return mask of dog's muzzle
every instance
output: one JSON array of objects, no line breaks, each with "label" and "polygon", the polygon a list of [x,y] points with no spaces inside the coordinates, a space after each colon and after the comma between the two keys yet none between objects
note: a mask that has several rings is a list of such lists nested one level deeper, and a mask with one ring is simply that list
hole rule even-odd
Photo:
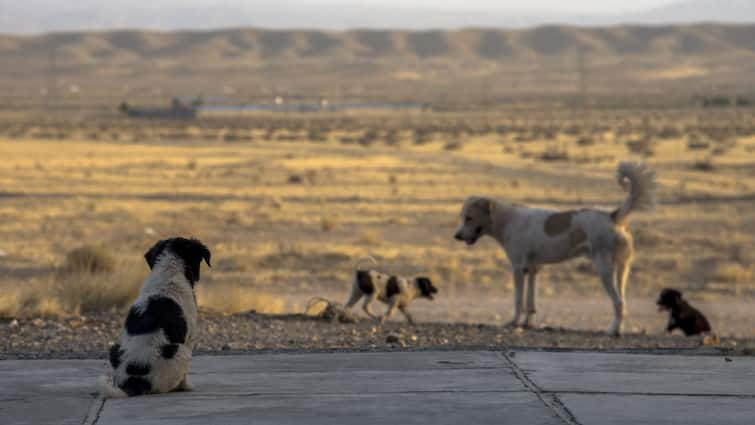
[{"label": "dog's muzzle", "polygon": [[482,227],[478,227],[477,229],[476,227],[475,234],[470,238],[464,238],[461,231],[457,232],[454,236],[454,240],[455,239],[459,241],[464,241],[467,245],[471,245],[475,244],[480,237],[482,232]]}]

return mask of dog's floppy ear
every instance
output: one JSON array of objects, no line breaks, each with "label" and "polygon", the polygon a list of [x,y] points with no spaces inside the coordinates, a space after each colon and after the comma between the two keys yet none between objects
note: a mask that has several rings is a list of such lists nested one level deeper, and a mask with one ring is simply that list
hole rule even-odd
[{"label": "dog's floppy ear", "polygon": [[180,257],[184,263],[184,269],[186,278],[193,284],[200,279],[200,265],[203,259],[210,268],[211,266],[211,253],[207,247],[200,241],[196,239],[177,238],[173,240],[172,249],[178,257]]},{"label": "dog's floppy ear", "polygon": [[495,210],[496,204],[493,199],[485,197],[480,197],[475,199],[472,203],[473,206],[483,211],[491,217],[491,223],[495,216]]},{"label": "dog's floppy ear", "polygon": [[156,263],[157,257],[161,254],[168,242],[168,240],[160,240],[151,247],[144,255],[144,257],[150,269],[152,269]]},{"label": "dog's floppy ear", "polygon": [[682,293],[676,289],[670,288],[666,288],[661,291],[661,293],[659,297],[658,304],[669,305],[676,304],[682,297]]}]

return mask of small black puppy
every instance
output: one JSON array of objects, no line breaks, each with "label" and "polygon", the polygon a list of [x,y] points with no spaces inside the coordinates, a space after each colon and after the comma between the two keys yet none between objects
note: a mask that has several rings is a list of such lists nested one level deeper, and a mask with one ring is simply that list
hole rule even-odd
[{"label": "small black puppy", "polygon": [[711,331],[709,323],[705,316],[699,311],[693,307],[684,300],[680,291],[671,288],[667,288],[662,290],[657,302],[660,311],[668,310],[670,313],[669,321],[666,330],[670,332],[677,328],[682,329],[687,336],[698,334]]}]

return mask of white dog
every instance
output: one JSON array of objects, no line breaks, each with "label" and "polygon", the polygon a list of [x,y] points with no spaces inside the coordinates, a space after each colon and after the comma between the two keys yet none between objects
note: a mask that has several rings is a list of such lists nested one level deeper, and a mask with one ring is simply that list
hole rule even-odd
[{"label": "white dog", "polygon": [[628,197],[620,207],[611,212],[588,208],[578,210],[560,211],[528,207],[482,197],[471,197],[466,200],[461,211],[462,222],[454,237],[472,246],[483,235],[491,236],[502,246],[512,266],[515,286],[514,314],[509,326],[518,326],[523,304],[524,275],[528,275],[526,305],[523,326],[529,326],[531,318],[535,313],[535,277],[542,265],[560,262],[579,256],[588,256],[594,263],[604,288],[612,300],[614,308],[614,320],[608,331],[612,335],[619,335],[622,331],[625,308],[625,289],[633,255],[633,240],[626,227],[629,214],[634,211],[651,209],[654,204],[655,179],[653,171],[642,164],[623,162],[618,165],[617,175],[620,186],[629,192]]},{"label": "white dog", "polygon": [[197,308],[193,286],[200,279],[200,264],[203,259],[210,266],[210,251],[198,240],[179,237],[160,241],[145,254],[145,258],[152,272],[147,278],[137,299],[129,311],[119,342],[111,347],[109,354],[111,374],[103,380],[103,393],[110,397],[120,397],[190,390],[187,376],[197,329]]}]

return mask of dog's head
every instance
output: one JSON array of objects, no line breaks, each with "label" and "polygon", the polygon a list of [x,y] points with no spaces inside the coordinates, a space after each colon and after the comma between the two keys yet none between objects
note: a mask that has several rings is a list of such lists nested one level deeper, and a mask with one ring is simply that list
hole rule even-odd
[{"label": "dog's head", "polygon": [[682,299],[682,295],[680,291],[670,288],[666,288],[662,290],[656,303],[658,307],[659,311],[671,310],[678,306]]},{"label": "dog's head", "polygon": [[188,239],[180,237],[176,237],[159,241],[151,248],[144,255],[146,262],[152,270],[160,259],[163,253],[169,252],[182,260],[184,267],[184,273],[187,279],[192,285],[200,279],[200,264],[203,259],[208,266],[212,266],[210,262],[211,254],[209,250],[201,241],[194,239]]},{"label": "dog's head", "polygon": [[429,278],[425,277],[415,277],[415,283],[420,292],[422,298],[426,298],[430,300],[434,300],[434,294],[438,293],[438,289],[434,286]]},{"label": "dog's head", "polygon": [[484,197],[470,197],[465,201],[460,215],[462,221],[454,236],[456,240],[463,241],[469,245],[476,243],[483,234],[490,233],[492,227],[493,215],[495,212],[495,201]]}]

